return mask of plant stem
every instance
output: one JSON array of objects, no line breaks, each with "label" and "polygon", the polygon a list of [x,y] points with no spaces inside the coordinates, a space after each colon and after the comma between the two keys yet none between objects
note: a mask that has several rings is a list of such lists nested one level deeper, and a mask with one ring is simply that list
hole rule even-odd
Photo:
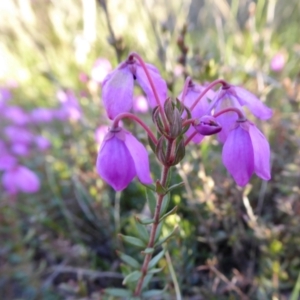
[{"label": "plant stem", "polygon": [[150,128],[139,118],[135,115],[131,113],[128,113],[124,112],[126,113],[121,113],[115,117],[114,122],[113,120],[112,128],[116,128],[118,127],[118,123],[121,119],[125,118],[129,118],[129,119],[133,120],[142,126],[143,128],[147,133],[155,145],[157,145],[157,140]]},{"label": "plant stem", "polygon": [[137,53],[133,52],[127,57],[133,57],[137,59],[144,71],[146,75],[152,90],[157,104],[159,108],[160,114],[162,118],[163,123],[166,131],[169,132],[169,126],[163,108],[153,81],[151,76],[145,63],[143,60]]},{"label": "plant stem", "polygon": [[[165,195],[161,195],[157,194],[157,201],[155,210],[154,215],[154,221],[151,229],[149,241],[147,247],[148,248],[153,248],[155,243],[155,237],[158,225],[159,225],[160,215],[161,206]],[[140,296],[142,289],[143,283],[148,271],[148,266],[150,261],[152,257],[152,253],[148,254],[146,254],[144,260],[141,270],[142,275],[137,284],[134,294],[136,296]],[[165,165],[162,170],[160,184],[165,187],[167,180],[170,167]],[[172,145],[174,140],[168,140],[166,155],[167,161],[170,156],[171,154]]]},{"label": "plant stem", "polygon": [[229,84],[225,81],[221,79],[217,79],[219,80],[216,80],[209,84],[198,97],[194,102],[190,108],[190,111],[192,111],[198,103],[206,93],[216,85],[221,84],[223,85],[223,87],[229,86]]}]

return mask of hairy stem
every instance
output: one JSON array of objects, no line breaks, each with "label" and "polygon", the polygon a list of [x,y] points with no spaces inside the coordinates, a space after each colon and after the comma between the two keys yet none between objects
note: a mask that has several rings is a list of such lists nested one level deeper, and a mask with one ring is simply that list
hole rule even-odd
[{"label": "hairy stem", "polygon": [[[153,248],[155,243],[155,237],[158,226],[159,225],[160,215],[161,206],[163,201],[164,195],[161,195],[157,194],[157,201],[155,210],[154,215],[154,221],[151,229],[149,241],[147,247],[148,248]],[[152,257],[152,253],[150,254],[146,254],[144,260],[141,270],[142,275],[137,284],[134,294],[136,296],[140,296],[142,289],[143,283],[148,271],[148,267],[149,263],[150,262]],[[163,166],[160,183],[161,183],[161,185],[165,187],[167,180],[170,168],[169,166]],[[173,140],[169,140],[168,143],[167,147],[166,156],[168,158],[170,157],[172,148]]]}]

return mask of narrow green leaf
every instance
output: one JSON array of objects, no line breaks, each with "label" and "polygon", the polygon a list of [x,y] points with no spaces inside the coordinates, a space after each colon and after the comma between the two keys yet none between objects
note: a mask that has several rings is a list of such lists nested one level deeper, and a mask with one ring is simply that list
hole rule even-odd
[{"label": "narrow green leaf", "polygon": [[150,254],[154,252],[154,248],[147,248],[141,252],[143,253],[141,254]]},{"label": "narrow green leaf", "polygon": [[182,187],[184,184],[184,182],[180,182],[180,183],[172,185],[172,186],[168,188],[168,193],[173,190],[179,187]]},{"label": "narrow green leaf", "polygon": [[121,260],[128,265],[135,269],[139,269],[140,268],[140,264],[137,260],[126,254],[119,251],[117,252]]},{"label": "narrow green leaf", "polygon": [[165,292],[165,290],[148,290],[150,291],[145,291],[147,292],[142,293],[142,297],[147,299],[148,298],[159,296],[163,295]]},{"label": "narrow green leaf", "polygon": [[140,271],[135,271],[127,275],[124,279],[122,283],[124,285],[128,283],[135,282],[137,282],[140,278],[142,274]]},{"label": "narrow green leaf", "polygon": [[170,199],[171,198],[170,193],[169,193],[165,195],[163,199],[160,211],[160,216],[162,216],[166,211],[169,205]]},{"label": "narrow green leaf", "polygon": [[152,216],[154,215],[156,204],[156,197],[154,193],[150,190],[146,190],[146,196],[147,200]]},{"label": "narrow green leaf", "polygon": [[165,250],[162,250],[162,251],[157,254],[157,255],[153,257],[149,263],[148,267],[148,271],[149,270],[155,267],[155,266],[164,255],[165,254]]},{"label": "narrow green leaf", "polygon": [[148,134],[148,142],[150,146],[150,147],[155,154],[156,149],[156,145],[155,144],[149,136]]},{"label": "narrow green leaf", "polygon": [[162,186],[159,180],[157,180],[156,183],[156,192],[160,195],[165,195],[167,192],[166,188]]},{"label": "narrow green leaf", "polygon": [[290,300],[297,300],[299,299],[300,291],[300,273],[299,273],[296,284],[295,284],[292,294],[290,298]]},{"label": "narrow green leaf", "polygon": [[157,229],[155,235],[155,242],[158,240],[161,234],[162,229],[163,225],[163,221],[162,223],[161,221],[157,227]]},{"label": "narrow green leaf", "polygon": [[179,207],[175,206],[174,208],[160,218],[160,222],[166,218],[167,217],[171,215],[176,213],[177,212],[177,208]]},{"label": "narrow green leaf", "polygon": [[128,297],[132,296],[132,292],[125,289],[119,288],[108,288],[104,290],[105,293],[111,296],[122,297]]},{"label": "narrow green leaf", "polygon": [[136,216],[135,218],[137,219],[135,220],[141,224],[146,225],[152,224],[154,221],[155,220],[147,218],[145,219],[140,219],[140,218]]},{"label": "narrow green leaf", "polygon": [[154,268],[150,270],[149,269],[147,273],[150,274],[155,274],[160,272],[164,269],[162,268]]},{"label": "narrow green leaf", "polygon": [[140,182],[142,185],[146,187],[146,189],[148,189],[154,192],[155,192],[155,186],[152,184],[147,185],[149,184],[145,184],[141,182]]},{"label": "narrow green leaf", "polygon": [[178,230],[178,227],[175,227],[173,231],[166,237],[159,241],[155,244],[155,247],[159,246],[164,243],[168,241],[168,240],[176,234],[177,234]]},{"label": "narrow green leaf", "polygon": [[149,284],[153,276],[153,274],[147,274],[144,279],[144,281],[142,285],[142,290],[146,288]]},{"label": "narrow green leaf", "polygon": [[132,245],[140,248],[144,248],[146,246],[145,242],[137,238],[131,236],[121,235],[123,234],[118,234],[119,237],[125,242]]},{"label": "narrow green leaf", "polygon": [[149,241],[149,233],[145,226],[140,223],[139,223],[137,219],[135,219],[136,221],[136,228],[138,236],[146,243]]}]

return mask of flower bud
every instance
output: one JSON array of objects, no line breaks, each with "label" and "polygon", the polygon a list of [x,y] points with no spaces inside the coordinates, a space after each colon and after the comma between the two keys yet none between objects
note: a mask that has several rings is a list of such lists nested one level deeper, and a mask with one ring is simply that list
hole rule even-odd
[{"label": "flower bud", "polygon": [[196,122],[195,122],[194,126],[196,130],[196,131],[202,135],[212,135],[217,133],[221,131],[222,129],[221,125],[219,124],[213,116],[206,115],[202,117]]}]

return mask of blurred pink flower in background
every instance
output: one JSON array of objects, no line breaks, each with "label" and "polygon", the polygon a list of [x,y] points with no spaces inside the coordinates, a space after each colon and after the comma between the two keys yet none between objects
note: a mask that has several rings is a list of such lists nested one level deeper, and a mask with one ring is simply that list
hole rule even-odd
[{"label": "blurred pink flower in background", "polygon": [[104,79],[107,75],[112,69],[111,63],[106,59],[104,58],[98,58],[95,62],[92,68],[91,73],[91,79],[98,83],[102,83]]},{"label": "blurred pink flower in background", "polygon": [[18,125],[22,126],[28,124],[30,120],[29,116],[19,107],[15,106],[7,106],[9,107],[5,107],[3,114],[6,119]]},{"label": "blurred pink flower in background", "polygon": [[69,119],[73,121],[77,121],[81,118],[82,112],[81,114],[81,109],[78,101],[74,93],[70,90],[66,91],[61,90],[57,92],[57,97],[61,104],[61,107],[55,111],[55,117],[60,120],[62,120]]},{"label": "blurred pink flower in background", "polygon": [[285,65],[285,57],[283,53],[279,52],[280,53],[275,54],[272,59],[270,63],[270,67],[272,71],[277,72],[278,72],[282,71]]},{"label": "blurred pink flower in background", "polygon": [[147,113],[149,109],[148,101],[147,100],[143,95],[138,95],[140,96],[135,96],[133,100],[133,111],[137,113]]},{"label": "blurred pink flower in background", "polygon": [[103,126],[99,126],[96,130],[95,133],[94,137],[95,136],[96,143],[97,143],[100,147],[102,143],[106,134],[107,134],[109,130],[109,126],[105,125],[101,125]]},{"label": "blurred pink flower in background", "polygon": [[8,193],[12,195],[16,194],[19,192],[29,193],[33,193],[37,192],[40,188],[40,183],[39,179],[36,174],[29,169],[23,166],[17,166],[4,172],[2,179],[2,183],[4,187],[7,192]]},{"label": "blurred pink flower in background", "polygon": [[41,107],[39,108],[33,109],[30,114],[31,118],[31,120],[35,123],[48,123],[54,120],[54,111],[51,109]]},{"label": "blurred pink flower in background", "polygon": [[42,136],[36,136],[34,140],[35,143],[38,149],[42,151],[49,149],[51,145],[51,142],[46,138]]}]

